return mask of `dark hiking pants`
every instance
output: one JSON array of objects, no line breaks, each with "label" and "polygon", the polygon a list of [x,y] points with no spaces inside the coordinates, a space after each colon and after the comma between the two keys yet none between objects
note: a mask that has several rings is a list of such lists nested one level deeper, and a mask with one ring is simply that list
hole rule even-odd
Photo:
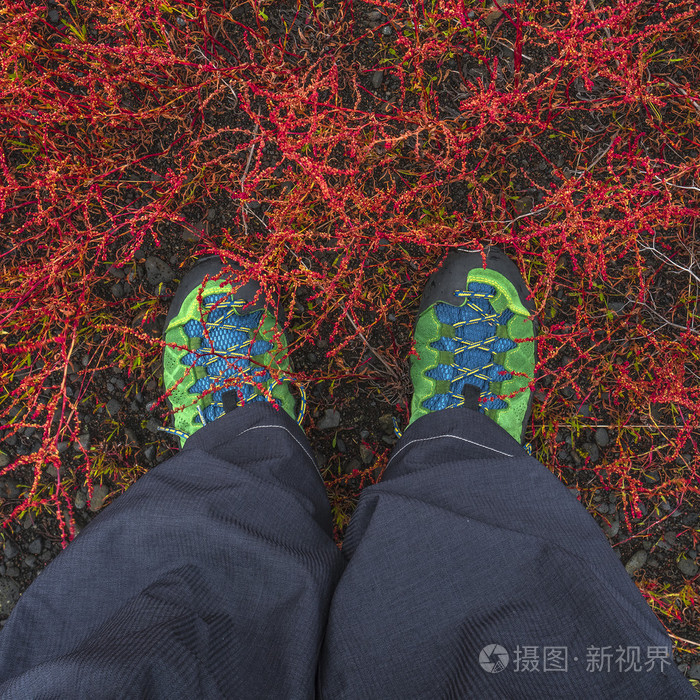
[{"label": "dark hiking pants", "polygon": [[26,590],[0,634],[0,698],[381,698],[695,698],[695,693],[672,661],[670,641],[596,524],[568,489],[487,417],[460,407],[423,417],[409,427],[395,449],[381,483],[364,489],[340,550],[333,541],[329,502],[304,434],[285,413],[260,402],[237,409],[199,430],[176,457],[153,468],[90,523]]}]

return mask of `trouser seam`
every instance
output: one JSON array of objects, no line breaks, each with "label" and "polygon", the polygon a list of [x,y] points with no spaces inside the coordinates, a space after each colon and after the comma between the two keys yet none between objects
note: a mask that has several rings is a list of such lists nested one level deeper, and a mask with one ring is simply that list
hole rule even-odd
[{"label": "trouser seam", "polygon": [[395,458],[404,450],[411,445],[417,443],[445,438],[450,438],[469,443],[470,444],[499,454],[500,455],[513,458],[515,455],[508,453],[467,438],[452,434],[442,434],[423,438],[416,438],[409,441],[395,452],[391,457],[387,465],[387,468]]},{"label": "trouser seam", "polygon": [[237,438],[250,431],[258,429],[279,429],[285,431],[299,446],[312,464],[323,481],[322,476],[315,461],[312,456],[308,451],[292,432],[284,426],[272,424],[267,424],[263,425],[251,426],[236,435]]}]

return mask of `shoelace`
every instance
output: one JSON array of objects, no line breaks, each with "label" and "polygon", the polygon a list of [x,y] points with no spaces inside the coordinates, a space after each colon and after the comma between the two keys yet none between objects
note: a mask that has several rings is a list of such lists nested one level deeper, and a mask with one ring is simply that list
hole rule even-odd
[{"label": "shoelace", "polygon": [[[490,309],[490,300],[496,297],[495,291],[456,290],[454,296],[468,299],[466,306],[478,314],[475,318],[450,324],[456,329],[463,328],[481,323],[487,323],[493,328],[493,334],[473,342],[457,336],[453,339],[457,344],[454,353],[456,361],[458,355],[471,351],[482,351],[492,354],[506,352],[517,347],[516,343],[509,339],[497,336],[498,325],[505,325],[514,313],[507,309],[500,313],[487,313],[473,301],[478,299],[487,300]],[[451,366],[457,371],[452,380],[449,396],[455,401],[454,406],[464,405],[463,387],[465,379],[471,378],[486,382],[487,386],[493,381],[504,381],[512,378],[512,374],[506,371],[503,366],[491,361],[470,369],[454,361]],[[490,409],[499,411],[509,405],[486,388],[480,392],[479,402],[491,402]],[[458,393],[451,389],[457,385],[461,385],[461,389]]]},{"label": "shoelace", "polygon": [[512,310],[506,309],[499,313],[495,312],[489,301],[497,295],[490,285],[473,282],[468,290],[455,290],[454,296],[461,299],[467,299],[467,303],[459,307],[439,302],[434,310],[441,324],[454,328],[453,336],[445,335],[431,344],[434,349],[451,353],[454,358],[450,364],[439,364],[427,375],[440,380],[450,380],[448,392],[430,397],[424,405],[431,410],[456,407],[464,404],[463,390],[466,384],[472,384],[480,390],[479,403],[493,410],[498,410],[509,407],[507,403],[491,392],[490,384],[495,381],[504,381],[512,378],[512,374],[506,371],[503,366],[493,361],[493,354],[506,352],[518,346],[511,339],[497,336],[499,326],[505,325],[513,315]]},{"label": "shoelace", "polygon": [[[253,367],[249,358],[269,352],[273,344],[265,340],[254,340],[249,332],[258,328],[262,317],[262,310],[240,315],[236,311],[249,303],[243,300],[232,299],[225,294],[209,295],[203,305],[203,310],[212,309],[208,314],[206,325],[193,318],[184,325],[183,330],[192,339],[199,338],[201,344],[197,352],[190,352],[181,359],[181,363],[188,366],[205,366],[208,375],[199,379],[188,389],[189,393],[200,394],[214,387],[219,388],[210,394],[212,403],[203,410],[199,404],[196,409],[203,426],[224,415],[223,394],[235,389],[239,405],[250,402],[266,400],[279,406],[279,402],[271,396],[272,389],[285,382],[294,383],[292,379],[286,376],[273,380],[263,393],[260,386],[271,379],[268,369],[263,367]],[[306,410],[306,394],[303,386],[295,384],[300,392],[300,411],[295,421],[301,426]],[[191,434],[174,428],[158,427],[159,431],[187,439]],[[233,379],[237,381],[232,385],[228,385],[226,380]]]}]

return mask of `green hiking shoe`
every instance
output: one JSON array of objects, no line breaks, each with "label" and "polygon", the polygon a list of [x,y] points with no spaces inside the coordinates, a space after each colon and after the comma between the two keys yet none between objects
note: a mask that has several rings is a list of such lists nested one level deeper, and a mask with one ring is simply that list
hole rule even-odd
[{"label": "green hiking shoe", "polygon": [[[290,362],[286,356],[287,341],[278,324],[276,312],[262,300],[252,303],[261,286],[253,280],[242,286],[236,284],[235,272],[229,278],[211,279],[221,272],[223,264],[219,256],[210,256],[200,260],[182,279],[166,317],[163,339],[180,347],[166,346],[163,357],[164,383],[168,401],[173,411],[173,427],[159,429],[180,439],[181,448],[194,432],[237,406],[256,401],[269,401],[285,411],[301,425],[305,410],[305,394],[300,384],[301,404],[299,416],[295,414],[295,400],[289,389]],[[280,334],[279,344],[275,345],[274,336]]]},{"label": "green hiking shoe", "polygon": [[530,318],[534,313],[534,304],[527,299],[529,291],[516,265],[500,250],[490,246],[484,263],[481,252],[458,249],[449,253],[441,266],[430,278],[423,293],[415,333],[415,347],[418,357],[411,355],[411,377],[414,389],[409,424],[427,413],[463,405],[486,414],[522,445],[532,408],[532,392],[528,385],[533,381],[537,359],[537,322]]}]

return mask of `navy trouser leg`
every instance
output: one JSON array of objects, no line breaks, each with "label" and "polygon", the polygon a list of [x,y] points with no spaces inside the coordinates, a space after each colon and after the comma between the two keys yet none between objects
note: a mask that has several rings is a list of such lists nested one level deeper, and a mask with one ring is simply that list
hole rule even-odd
[{"label": "navy trouser leg", "polygon": [[21,598],[0,635],[0,697],[9,698],[56,697],[85,698],[135,697],[168,698],[313,698],[317,664],[330,598],[345,563],[334,541],[326,491],[301,430],[286,414],[263,402],[239,408],[193,434],[180,454],[152,469],[91,522],[43,572]]},{"label": "navy trouser leg", "polygon": [[[462,407],[425,416],[410,426],[398,444],[380,483],[364,489],[344,539],[343,554],[350,560],[333,596],[319,670],[319,688],[324,698],[580,698],[687,698],[697,697],[672,660],[670,640],[592,518],[565,486],[490,419]],[[508,655],[508,666],[496,673],[507,657],[492,645],[500,645]]]},{"label": "navy trouser leg", "polygon": [[[265,404],[245,406],[196,433],[177,457],[153,469],[91,523],[27,590],[0,635],[0,695],[4,697],[312,697],[324,626],[328,622],[320,662],[319,688],[323,697],[396,698],[696,697],[671,660],[669,640],[592,519],[557,479],[488,419],[460,408],[422,418],[406,431],[380,484],[364,490],[344,541],[347,566],[332,540],[329,503],[301,432],[286,415]],[[488,673],[503,656],[490,649],[497,643],[510,655],[505,671]],[[624,651],[623,670],[618,672],[619,649]]]}]

